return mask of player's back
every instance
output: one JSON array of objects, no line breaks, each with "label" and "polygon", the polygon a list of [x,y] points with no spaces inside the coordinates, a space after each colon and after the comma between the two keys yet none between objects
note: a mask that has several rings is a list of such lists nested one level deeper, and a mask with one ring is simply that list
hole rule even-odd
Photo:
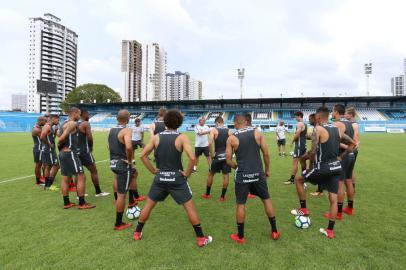
[{"label": "player's back", "polygon": [[[38,151],[40,151],[42,146],[41,139],[40,141],[40,136],[38,135],[34,135],[33,131],[32,133],[33,145],[33,150]],[[34,129],[39,128],[39,129],[41,128],[37,125],[35,125],[33,129],[34,132]]]},{"label": "player's back", "polygon": [[108,137],[108,141],[110,156],[110,160],[126,160],[127,158],[125,146],[126,145],[119,141],[118,136],[121,131],[126,127],[122,125],[118,125],[118,126],[111,128]]},{"label": "player's back", "polygon": [[263,166],[261,157],[260,152],[260,148],[255,138],[255,129],[251,127],[247,127],[242,129],[237,130],[234,134],[238,139],[239,143],[238,147],[236,151],[236,155],[238,168],[238,172],[256,173],[257,172],[263,173]]},{"label": "player's back", "polygon": [[166,127],[164,121],[160,120],[158,120],[154,122],[155,127],[154,130],[154,135],[158,134],[166,130]]},{"label": "player's back", "polygon": [[87,124],[85,123],[89,123],[87,121],[79,120],[78,123],[78,151],[82,153],[86,153],[90,151],[87,137],[86,132],[82,132],[82,131],[80,128],[81,126]]},{"label": "player's back", "polygon": [[180,152],[176,149],[175,142],[178,137],[180,133],[176,131],[164,131],[159,134],[159,143],[154,153],[156,161],[157,168],[162,171],[176,171],[183,170],[182,161],[182,152]]},{"label": "player's back", "polygon": [[[68,138],[63,141],[60,146],[62,147],[60,148],[68,148],[72,150],[73,151],[77,151],[78,145],[78,125],[76,121],[75,123],[76,127],[75,130],[69,133]],[[71,120],[68,120],[64,122],[65,123],[61,126],[60,133],[61,134],[65,133],[64,132],[65,126]]]},{"label": "player's back", "polygon": [[317,150],[316,159],[316,163],[324,163],[334,161],[336,161],[340,151],[340,139],[339,132],[338,128],[331,124],[325,124],[321,126],[327,131],[329,137],[327,141],[323,143],[319,143]]},{"label": "player's back", "polygon": [[298,139],[295,143],[298,148],[305,148],[306,144],[306,142],[307,128],[308,128],[306,123],[303,123],[304,127],[304,128],[300,133],[300,135]]},{"label": "player's back", "polygon": [[215,143],[215,149],[216,155],[219,154],[225,153],[226,147],[226,143],[229,136],[229,129],[225,127],[216,127],[218,134],[217,139],[216,137],[214,141]]}]

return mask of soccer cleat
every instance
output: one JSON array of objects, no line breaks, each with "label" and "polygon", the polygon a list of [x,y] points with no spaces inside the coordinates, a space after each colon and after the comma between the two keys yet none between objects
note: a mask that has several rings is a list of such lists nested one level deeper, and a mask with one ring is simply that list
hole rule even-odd
[{"label": "soccer cleat", "polygon": [[204,193],[204,194],[201,195],[201,198],[206,199],[211,199],[212,196],[209,194],[209,195]]},{"label": "soccer cleat", "polygon": [[291,214],[297,216],[309,216],[310,214],[309,210],[306,208],[297,208],[299,209],[295,209],[291,210]]},{"label": "soccer cleat", "polygon": [[222,202],[226,201],[225,200],[225,198],[224,197],[220,197],[219,201]]},{"label": "soccer cleat", "polygon": [[239,238],[238,234],[236,232],[235,234],[231,234],[230,237],[231,239],[237,243],[242,244],[244,244],[246,242],[245,238]]},{"label": "soccer cleat", "polygon": [[289,180],[284,182],[283,183],[283,184],[288,185],[294,184],[294,181],[293,180]]},{"label": "soccer cleat", "polygon": [[348,215],[353,215],[353,208],[348,207],[344,207],[342,211]]},{"label": "soccer cleat", "polygon": [[138,205],[138,202],[136,201],[133,202],[128,204],[128,208],[131,208]]},{"label": "soccer cleat", "polygon": [[248,198],[252,198],[250,199],[255,198],[256,198],[256,196],[250,193],[248,194]]},{"label": "soccer cleat", "polygon": [[278,232],[272,232],[272,236],[271,234],[273,240],[278,240],[280,237],[280,233]]},{"label": "soccer cleat", "polygon": [[49,187],[48,190],[51,191],[58,191],[59,189],[59,188],[53,185]]},{"label": "soccer cleat", "polygon": [[40,180],[41,183],[45,183],[45,178],[46,177],[42,176],[41,175]]},{"label": "soccer cleat", "polygon": [[[79,200],[79,196],[76,196],[76,199]],[[84,194],[85,197],[89,196],[87,195],[89,194]]]},{"label": "soccer cleat", "polygon": [[[343,217],[342,213],[337,213],[336,220],[342,220],[343,218]],[[332,217],[330,213],[326,213],[322,215],[324,216],[324,217],[328,219],[332,219]]]},{"label": "soccer cleat", "polygon": [[142,232],[140,232],[134,231],[133,235],[133,239],[136,241],[138,241],[142,239]]},{"label": "soccer cleat", "polygon": [[130,223],[121,223],[121,224],[117,226],[117,225],[114,226],[114,230],[123,230],[132,226],[132,224]]},{"label": "soccer cleat", "polygon": [[315,196],[323,196],[324,195],[323,192],[311,192],[310,195]]},{"label": "soccer cleat", "polygon": [[110,193],[106,192],[101,192],[97,194],[95,194],[95,197],[104,197],[110,195]]},{"label": "soccer cleat", "polygon": [[322,235],[326,236],[326,237],[331,239],[334,238],[334,234],[333,230],[326,229],[322,228],[319,229],[321,230],[319,230]]},{"label": "soccer cleat", "polygon": [[76,204],[72,203],[68,203],[70,204],[64,205],[64,209],[68,209],[76,206]]},{"label": "soccer cleat", "polygon": [[76,192],[76,188],[74,185],[73,187],[69,187],[69,192]]},{"label": "soccer cleat", "polygon": [[138,202],[140,202],[146,200],[146,196],[140,196],[137,198],[134,199]]},{"label": "soccer cleat", "polygon": [[91,209],[96,207],[96,206],[89,203],[85,203],[83,204],[78,206],[79,211],[80,210]]},{"label": "soccer cleat", "polygon": [[206,246],[212,242],[213,238],[210,236],[205,236],[203,237],[197,237],[197,244],[199,247],[203,247]]}]

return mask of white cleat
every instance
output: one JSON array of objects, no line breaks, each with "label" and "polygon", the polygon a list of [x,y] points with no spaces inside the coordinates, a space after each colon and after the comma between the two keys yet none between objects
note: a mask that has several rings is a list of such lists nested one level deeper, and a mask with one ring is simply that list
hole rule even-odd
[{"label": "white cleat", "polygon": [[[87,194],[83,195],[86,197],[89,195]],[[79,199],[79,196],[77,196],[76,199]]]},{"label": "white cleat", "polygon": [[94,197],[105,197],[111,194],[107,192],[102,192],[94,195],[96,196]]}]

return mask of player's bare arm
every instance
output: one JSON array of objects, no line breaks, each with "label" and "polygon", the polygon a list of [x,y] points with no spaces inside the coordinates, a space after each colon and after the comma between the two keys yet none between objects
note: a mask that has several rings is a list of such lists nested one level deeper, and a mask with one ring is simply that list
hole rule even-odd
[{"label": "player's bare arm", "polygon": [[134,155],[132,144],[132,132],[130,128],[126,128],[122,130],[123,134],[123,139],[125,146],[126,155],[128,164],[132,165],[133,161],[133,153]]},{"label": "player's bare arm", "polygon": [[70,133],[76,129],[76,122],[72,121],[68,121],[64,126],[64,130],[60,137],[59,138],[58,143],[60,144],[66,140]]},{"label": "player's bare arm", "polygon": [[177,138],[180,140],[181,146],[183,150],[186,154],[189,160],[186,170],[185,169],[182,173],[185,177],[189,177],[191,174],[193,170],[193,167],[195,164],[196,159],[194,154],[189,140],[187,136],[183,134],[182,134]]},{"label": "player's bare arm", "polygon": [[264,135],[260,132],[256,130],[255,129],[255,134],[256,140],[258,137],[257,144],[259,141],[259,145],[263,156],[265,168],[265,174],[268,178],[270,175],[270,159],[269,152],[265,139]]},{"label": "player's bare arm", "polygon": [[215,138],[218,136],[217,131],[216,129],[212,129],[210,133],[208,138],[209,148],[210,154],[213,159],[215,155],[214,142]]},{"label": "player's bare arm", "polygon": [[315,159],[316,154],[319,141],[319,137],[317,129],[317,127],[316,126],[313,130],[312,134],[310,136],[312,143],[311,148],[306,154],[305,158],[310,160],[311,162],[312,163]]},{"label": "player's bare arm", "polygon": [[300,135],[300,134],[302,131],[304,124],[302,122],[298,122],[297,124],[297,128],[293,138],[292,140],[292,144],[299,139]]},{"label": "player's bare arm", "polygon": [[83,123],[85,129],[85,133],[87,138],[89,147],[92,152],[93,149],[93,138],[91,130],[91,125],[90,127],[89,121],[88,123],[87,121]]},{"label": "player's bare arm", "polygon": [[238,139],[233,135],[232,135],[227,139],[226,148],[226,161],[227,165],[236,170],[237,166],[236,162],[232,159],[233,151],[233,150],[238,148]]},{"label": "player's bare arm", "polygon": [[47,139],[47,135],[49,134],[51,130],[51,126],[47,124],[46,126],[45,124],[41,132],[40,139],[43,143],[47,145],[51,148],[54,148],[54,145],[50,143]]},{"label": "player's bare arm", "polygon": [[150,154],[154,149],[156,144],[158,144],[157,140],[159,140],[159,137],[157,136],[152,136],[152,137],[148,144],[144,147],[142,152],[140,158],[144,165],[152,174],[156,174],[158,171],[158,169],[154,167],[149,158],[148,158]]}]

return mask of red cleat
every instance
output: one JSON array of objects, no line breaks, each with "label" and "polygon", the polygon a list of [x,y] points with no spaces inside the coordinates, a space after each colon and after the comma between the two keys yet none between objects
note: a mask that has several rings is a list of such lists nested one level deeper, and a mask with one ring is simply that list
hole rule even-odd
[{"label": "red cleat", "polygon": [[132,226],[132,224],[130,223],[121,223],[120,225],[116,226],[114,226],[114,230],[123,230]]},{"label": "red cleat", "polygon": [[250,193],[248,194],[248,198],[253,199],[251,198],[256,198],[256,196]]},{"label": "red cleat", "polygon": [[137,198],[135,198],[135,201],[140,202],[146,200],[146,196],[140,196]]},{"label": "red cleat", "polygon": [[343,207],[343,212],[347,214],[348,215],[353,215],[353,208],[345,207],[344,209]]},{"label": "red cleat", "polygon": [[133,235],[133,239],[136,241],[138,241],[142,239],[142,232],[140,232],[134,231]]},{"label": "red cleat", "polygon": [[96,206],[89,203],[84,203],[83,205],[79,205],[78,208],[80,210],[91,209],[96,207]]},{"label": "red cleat", "polygon": [[45,183],[45,178],[46,177],[42,176],[41,175],[40,180],[41,183]]},{"label": "red cleat", "polygon": [[210,199],[213,197],[211,195],[203,194],[202,193],[201,198],[206,199]]},{"label": "red cleat", "polygon": [[236,232],[235,234],[231,234],[230,237],[231,239],[237,243],[242,244],[244,244],[246,242],[245,238],[239,238],[238,234]]},{"label": "red cleat", "polygon": [[[342,220],[343,218],[343,217],[342,213],[337,213],[336,220]],[[324,216],[324,217],[328,219],[332,219],[332,217],[330,213],[326,213],[322,215]]]},{"label": "red cleat", "polygon": [[328,238],[332,239],[333,237],[334,239],[334,234],[333,230],[326,229],[320,228],[320,233]]},{"label": "red cleat", "polygon": [[220,197],[219,201],[222,202],[226,201],[225,200],[225,198],[224,197]]},{"label": "red cleat", "polygon": [[211,236],[205,236],[203,237],[198,237],[197,240],[197,244],[199,247],[203,247],[206,246],[211,243],[213,239],[212,238]]},{"label": "red cleat", "polygon": [[132,203],[130,203],[128,204],[128,208],[131,208],[138,205],[138,202],[136,200]]},{"label": "red cleat", "polygon": [[278,240],[280,237],[280,233],[278,232],[272,232],[272,239],[274,240]]},{"label": "red cleat", "polygon": [[68,209],[76,206],[76,204],[72,203],[67,204],[69,205],[64,205],[64,209]]}]

